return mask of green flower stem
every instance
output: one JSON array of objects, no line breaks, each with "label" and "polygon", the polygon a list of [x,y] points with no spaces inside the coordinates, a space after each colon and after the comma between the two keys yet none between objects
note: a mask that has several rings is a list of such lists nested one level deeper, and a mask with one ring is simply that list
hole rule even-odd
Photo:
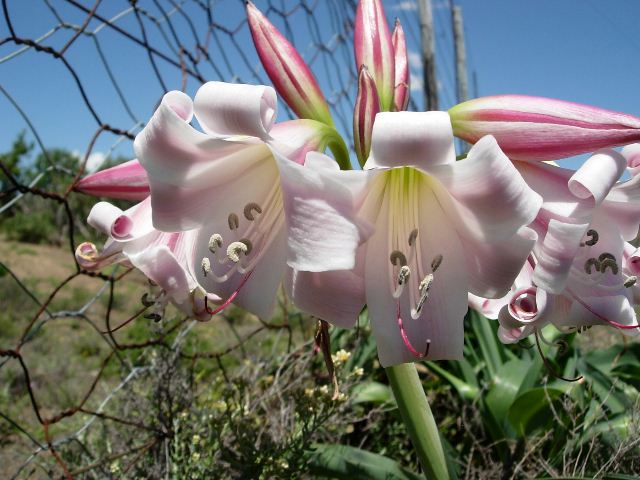
[{"label": "green flower stem", "polygon": [[349,152],[346,144],[342,138],[335,129],[331,129],[333,130],[332,134],[328,140],[327,145],[333,154],[335,159],[340,167],[341,170],[351,170],[352,168],[351,161],[349,157]]},{"label": "green flower stem", "polygon": [[402,418],[425,473],[429,479],[440,480],[450,480],[438,429],[433,416],[415,366],[412,362],[389,367],[385,369]]}]

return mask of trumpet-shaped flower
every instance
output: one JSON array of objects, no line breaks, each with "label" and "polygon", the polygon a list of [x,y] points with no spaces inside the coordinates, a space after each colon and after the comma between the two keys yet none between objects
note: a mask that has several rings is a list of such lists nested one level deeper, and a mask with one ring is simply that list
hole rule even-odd
[{"label": "trumpet-shaped flower", "polygon": [[[318,283],[316,299],[293,291],[293,298],[300,307],[342,326],[352,325],[363,304],[367,302],[382,366],[387,366],[422,358],[445,359],[458,358],[462,355],[463,320],[467,307],[467,290],[492,297],[501,296],[508,290],[530,251],[536,234],[524,227],[536,217],[542,199],[529,188],[491,136],[481,140],[471,151],[467,159],[456,163],[450,120],[445,112],[413,113],[378,113],[373,129],[371,154],[363,171],[340,172],[343,184],[351,189],[360,220],[375,226],[373,236],[357,251],[355,267],[351,271],[327,272],[307,279]],[[328,308],[323,293],[346,289],[352,294],[349,301],[339,300]],[[328,158],[323,162],[316,159],[316,168],[330,170],[333,166]],[[307,264],[297,270],[310,271],[312,266]],[[294,257],[290,264],[295,268],[297,263]],[[316,236],[320,229],[309,233]]]},{"label": "trumpet-shaped flower", "polygon": [[118,208],[106,202],[100,202],[93,207],[88,218],[88,223],[109,237],[101,253],[93,243],[85,242],[80,244],[76,250],[76,259],[82,268],[89,271],[96,271],[115,263],[120,263],[138,268],[151,280],[162,288],[162,293],[155,301],[160,307],[171,301],[186,314],[201,321],[210,318],[205,302],[205,295],[211,303],[219,303],[221,299],[199,288],[195,279],[186,268],[186,262],[190,247],[189,232],[164,233],[154,229],[151,220],[151,199],[147,199],[124,212]]},{"label": "trumpet-shaped flower", "polygon": [[[286,246],[297,238],[295,232],[306,232],[304,221],[321,221],[332,234],[320,242],[318,251],[325,254],[324,269],[353,267],[353,252],[361,240],[359,229],[349,220],[350,194],[345,188],[332,188],[331,180],[300,165],[309,150],[323,149],[333,128],[310,120],[302,120],[274,126],[276,102],[275,92],[269,87],[210,82],[199,88],[194,101],[178,91],[167,94],[145,128],[137,137],[134,144],[137,156],[149,174],[153,222],[156,228],[166,231],[192,230],[187,269],[205,291],[227,299],[260,316],[268,317],[288,259],[295,253]],[[293,201],[281,185],[294,177],[297,185],[310,195],[322,185],[322,194],[307,201],[297,200],[292,213],[285,222],[284,208]],[[204,132],[197,131],[189,123],[194,114]]]},{"label": "trumpet-shaped flower", "polygon": [[312,73],[295,48],[261,12],[249,0],[246,5],[248,23],[250,28],[255,47],[262,64],[277,91],[291,109],[301,118],[312,119],[332,126],[333,122],[325,99]]},{"label": "trumpet-shaped flower", "polygon": [[474,143],[485,135],[493,135],[503,150],[511,159],[524,160],[552,160],[595,151],[602,148],[632,143],[640,140],[640,119],[629,115],[569,102],[545,98],[519,95],[501,95],[475,99],[459,104],[449,110],[455,135],[470,143]]},{"label": "trumpet-shaped flower", "polygon": [[550,322],[561,328],[598,324],[608,325],[636,332],[637,319],[633,307],[637,302],[637,293],[634,251],[626,241],[636,237],[640,223],[640,184],[636,178],[623,183],[616,183],[628,164],[623,156],[612,150],[603,150],[590,157],[579,170],[573,171],[543,163],[514,162],[516,166],[530,186],[543,196],[544,202],[539,214],[531,226],[537,231],[539,238],[529,262],[525,266],[509,294],[505,298],[495,301],[470,297],[470,304],[491,318],[498,318],[501,325],[499,334],[502,341],[509,342],[517,341]]},{"label": "trumpet-shaped flower", "polygon": [[392,111],[394,106],[395,72],[395,57],[392,39],[381,0],[360,0],[357,6],[354,27],[354,42],[356,67],[359,71],[361,66],[365,65],[374,79],[382,111]]}]

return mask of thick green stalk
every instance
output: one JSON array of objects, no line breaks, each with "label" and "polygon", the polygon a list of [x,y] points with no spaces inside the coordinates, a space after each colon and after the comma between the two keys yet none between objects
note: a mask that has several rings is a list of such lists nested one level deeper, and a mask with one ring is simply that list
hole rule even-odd
[{"label": "thick green stalk", "polygon": [[327,143],[328,148],[330,149],[333,154],[336,161],[340,167],[341,170],[351,170],[352,166],[351,161],[349,157],[349,151],[346,144],[342,138],[335,129],[331,129],[333,130],[332,134]]},{"label": "thick green stalk", "polygon": [[438,429],[433,416],[415,366],[412,362],[389,367],[385,369],[402,418],[423,468],[428,478],[436,480],[449,480],[449,475],[441,442]]}]

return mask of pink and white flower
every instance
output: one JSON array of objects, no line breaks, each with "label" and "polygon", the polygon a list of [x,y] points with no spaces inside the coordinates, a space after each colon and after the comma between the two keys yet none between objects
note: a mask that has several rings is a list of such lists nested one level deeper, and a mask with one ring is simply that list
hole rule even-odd
[{"label": "pink and white flower", "polygon": [[[500,300],[489,300],[470,297],[470,304],[490,318],[498,318],[501,325],[499,333],[501,340],[510,343],[521,339],[550,322],[561,328],[599,324],[613,326],[630,333],[638,333],[634,304],[638,304],[635,267],[636,254],[628,242],[636,237],[640,223],[640,182],[635,178],[626,182],[617,182],[627,167],[626,158],[612,150],[601,150],[591,157],[576,172],[544,163],[513,162],[531,187],[543,196],[544,202],[539,214],[531,226],[539,235],[533,254],[516,281],[509,295]],[[523,290],[536,295],[526,297],[527,312],[513,308],[514,302],[521,302]]]},{"label": "pink and white flower", "polygon": [[[137,137],[134,144],[137,156],[148,173],[150,182],[153,225],[163,231],[188,231],[191,244],[186,268],[204,291],[228,300],[262,317],[270,316],[277,289],[285,272],[287,259],[295,255],[297,232],[308,232],[305,222],[321,221],[332,234],[320,240],[319,253],[326,254],[323,269],[353,268],[353,252],[362,240],[360,231],[349,218],[351,206],[351,194],[323,174],[299,165],[310,150],[323,150],[335,132],[331,127],[310,120],[294,121],[274,126],[276,103],[275,91],[269,87],[208,82],[199,89],[194,100],[179,92],[168,92],[145,128]],[[308,199],[294,199],[282,185],[292,180]],[[204,132],[194,129],[189,123],[195,115]],[[293,213],[285,219],[285,207],[293,202]]]},{"label": "pink and white flower", "polygon": [[186,268],[190,247],[190,233],[181,232],[171,233],[160,232],[152,227],[150,198],[148,198],[124,212],[118,208],[106,202],[99,202],[92,208],[88,220],[89,224],[106,235],[108,239],[101,252],[93,244],[85,241],[76,248],[76,258],[81,268],[90,271],[96,271],[115,263],[119,263],[137,268],[162,289],[162,294],[157,300],[159,306],[171,301],[185,314],[202,321],[210,318],[204,299],[208,296],[208,302],[218,303],[222,300],[214,295],[207,295],[198,285],[195,279]]},{"label": "pink and white flower", "polygon": [[[376,226],[370,239],[357,250],[355,267],[351,271],[325,272],[317,279],[317,296],[291,294],[295,302],[303,309],[342,326],[352,326],[365,302],[368,306],[382,366],[387,366],[427,357],[434,359],[453,359],[462,357],[463,319],[466,312],[468,291],[488,297],[502,296],[509,288],[531,250],[536,237],[534,232],[524,227],[536,217],[542,199],[527,186],[516,170],[491,137],[484,138],[471,150],[467,159],[456,162],[450,120],[445,112],[397,112],[377,114],[373,130],[371,154],[363,171],[339,172],[343,184],[351,190],[360,221]],[[290,264],[301,271],[314,270],[312,261],[298,262],[294,257]],[[330,296],[340,289],[346,289],[350,294],[328,306]],[[316,158],[316,168],[332,169],[331,160]],[[319,225],[307,233],[312,238],[319,238],[325,227]]]}]

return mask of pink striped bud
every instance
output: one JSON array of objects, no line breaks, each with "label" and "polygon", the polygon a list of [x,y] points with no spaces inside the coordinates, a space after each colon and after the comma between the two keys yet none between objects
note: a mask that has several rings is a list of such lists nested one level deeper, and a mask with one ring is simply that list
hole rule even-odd
[{"label": "pink striped bud", "polygon": [[395,85],[394,92],[394,103],[395,111],[405,111],[409,102],[410,92],[410,74],[405,35],[402,27],[400,21],[396,19],[392,37],[392,43],[394,52],[395,64],[395,74],[394,81]]},{"label": "pink striped bud", "polygon": [[140,164],[137,159],[135,159],[89,175],[79,180],[74,187],[76,191],[93,196],[127,200],[140,201],[146,198],[150,193],[149,182],[147,174],[145,170]]},{"label": "pink striped bud", "polygon": [[357,69],[363,64],[368,68],[375,82],[382,111],[391,111],[394,107],[394,86],[395,66],[394,51],[390,32],[381,0],[360,0],[357,7],[354,34],[355,57]]},{"label": "pink striped bud", "polygon": [[361,166],[365,163],[369,155],[371,144],[371,138],[374,121],[377,113],[380,112],[380,104],[374,81],[365,65],[362,65],[359,72],[358,85],[358,91],[355,106],[353,120],[353,131],[355,148],[358,160]]},{"label": "pink striped bud", "polygon": [[248,22],[255,47],[262,64],[274,87],[278,93],[292,110],[301,118],[312,119],[333,126],[333,121],[326,101],[313,74],[295,48],[262,13],[252,2],[248,1],[246,5]]},{"label": "pink striped bud", "polygon": [[563,158],[608,147],[629,144],[640,140],[640,119],[629,115],[569,102],[539,97],[515,95],[503,95],[475,99],[457,105],[449,111],[455,136],[473,144],[485,135],[493,135],[504,152],[513,159],[542,161]]}]

